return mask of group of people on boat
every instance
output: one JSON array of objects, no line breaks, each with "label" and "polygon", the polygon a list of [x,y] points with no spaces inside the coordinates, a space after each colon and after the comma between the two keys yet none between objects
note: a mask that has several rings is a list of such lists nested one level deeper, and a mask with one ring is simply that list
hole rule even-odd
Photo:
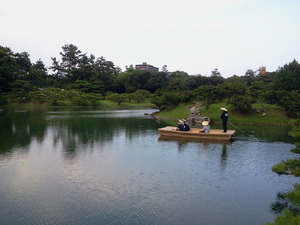
[{"label": "group of people on boat", "polygon": [[[222,118],[223,133],[226,133],[227,131],[227,123],[229,116],[228,110],[225,108],[219,108],[222,110],[222,114],[220,116],[221,120]],[[190,129],[190,127],[185,119],[178,119],[178,124],[176,130],[181,131],[189,131]],[[209,122],[206,118],[206,120],[202,121],[203,128],[199,131],[205,133],[210,133],[210,129]]]}]

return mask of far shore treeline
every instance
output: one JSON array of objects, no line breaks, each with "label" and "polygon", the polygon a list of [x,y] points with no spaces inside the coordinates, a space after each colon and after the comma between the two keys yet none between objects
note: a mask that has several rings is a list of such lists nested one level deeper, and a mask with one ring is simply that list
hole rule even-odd
[{"label": "far shore treeline", "polygon": [[123,71],[111,61],[107,61],[104,57],[97,57],[92,54],[83,53],[73,44],[63,45],[60,59],[52,58],[52,65],[47,69],[41,59],[34,63],[30,61],[30,56],[27,52],[15,53],[8,47],[0,46],[0,106],[18,103],[32,103],[50,105],[88,105],[101,106],[101,101],[110,100],[121,104],[127,102],[138,103],[149,101],[160,109],[172,107],[182,103],[201,102],[208,106],[217,102],[225,102],[231,105],[236,111],[245,112],[251,110],[251,105],[258,102],[276,105],[285,110],[287,116],[294,118],[300,118],[300,66],[296,59],[282,66],[279,65],[278,70],[261,74],[257,70],[249,69],[242,75],[235,75],[224,79],[218,69],[213,69],[210,76],[190,75],[183,71],[168,71],[166,66],[159,72],[137,70],[131,64]]}]

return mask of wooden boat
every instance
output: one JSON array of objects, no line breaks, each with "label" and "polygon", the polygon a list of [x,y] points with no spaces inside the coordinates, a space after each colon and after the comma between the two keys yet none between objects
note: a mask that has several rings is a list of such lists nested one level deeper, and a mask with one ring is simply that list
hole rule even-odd
[{"label": "wooden boat", "polygon": [[203,129],[193,128],[192,128],[188,131],[177,131],[175,126],[167,126],[162,128],[158,128],[158,133],[163,136],[164,136],[189,139],[206,140],[210,140],[225,141],[231,140],[234,134],[235,134],[235,130],[229,130],[228,129],[226,133],[223,133],[223,130],[213,129],[210,130],[210,133],[207,133],[199,132]]}]

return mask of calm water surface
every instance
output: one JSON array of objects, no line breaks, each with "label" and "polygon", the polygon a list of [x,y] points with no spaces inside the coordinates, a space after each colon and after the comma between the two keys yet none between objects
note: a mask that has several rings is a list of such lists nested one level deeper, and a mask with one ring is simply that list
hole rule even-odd
[{"label": "calm water surface", "polygon": [[293,188],[292,184],[297,182],[297,177],[279,176],[271,171],[271,167],[285,159],[296,158],[289,150],[294,147],[293,142],[287,135],[288,127],[268,127],[240,126],[234,142],[188,142],[181,140],[161,138],[157,133],[157,128],[170,124],[166,122],[159,123],[144,114],[154,110],[117,110],[113,111],[89,110],[61,110],[37,111],[30,110],[26,113],[0,112],[0,224],[55,224],[59,225],[70,224],[74,225],[89,224],[129,224],[153,224],[242,225],[255,225],[273,221],[275,216],[271,209],[278,193],[287,191]]}]

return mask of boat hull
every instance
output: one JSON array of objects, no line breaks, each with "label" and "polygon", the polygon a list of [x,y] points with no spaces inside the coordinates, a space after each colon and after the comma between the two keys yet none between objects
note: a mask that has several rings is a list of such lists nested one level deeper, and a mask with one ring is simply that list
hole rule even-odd
[{"label": "boat hull", "polygon": [[158,133],[163,136],[181,138],[190,139],[207,140],[211,140],[226,141],[231,140],[234,134],[235,134],[235,130],[229,130],[225,133],[223,133],[223,130],[212,129],[211,128],[210,133],[206,133],[200,132],[202,130],[197,128],[192,128],[188,131],[176,131],[176,127],[170,126],[166,126],[168,127],[158,128]]}]

